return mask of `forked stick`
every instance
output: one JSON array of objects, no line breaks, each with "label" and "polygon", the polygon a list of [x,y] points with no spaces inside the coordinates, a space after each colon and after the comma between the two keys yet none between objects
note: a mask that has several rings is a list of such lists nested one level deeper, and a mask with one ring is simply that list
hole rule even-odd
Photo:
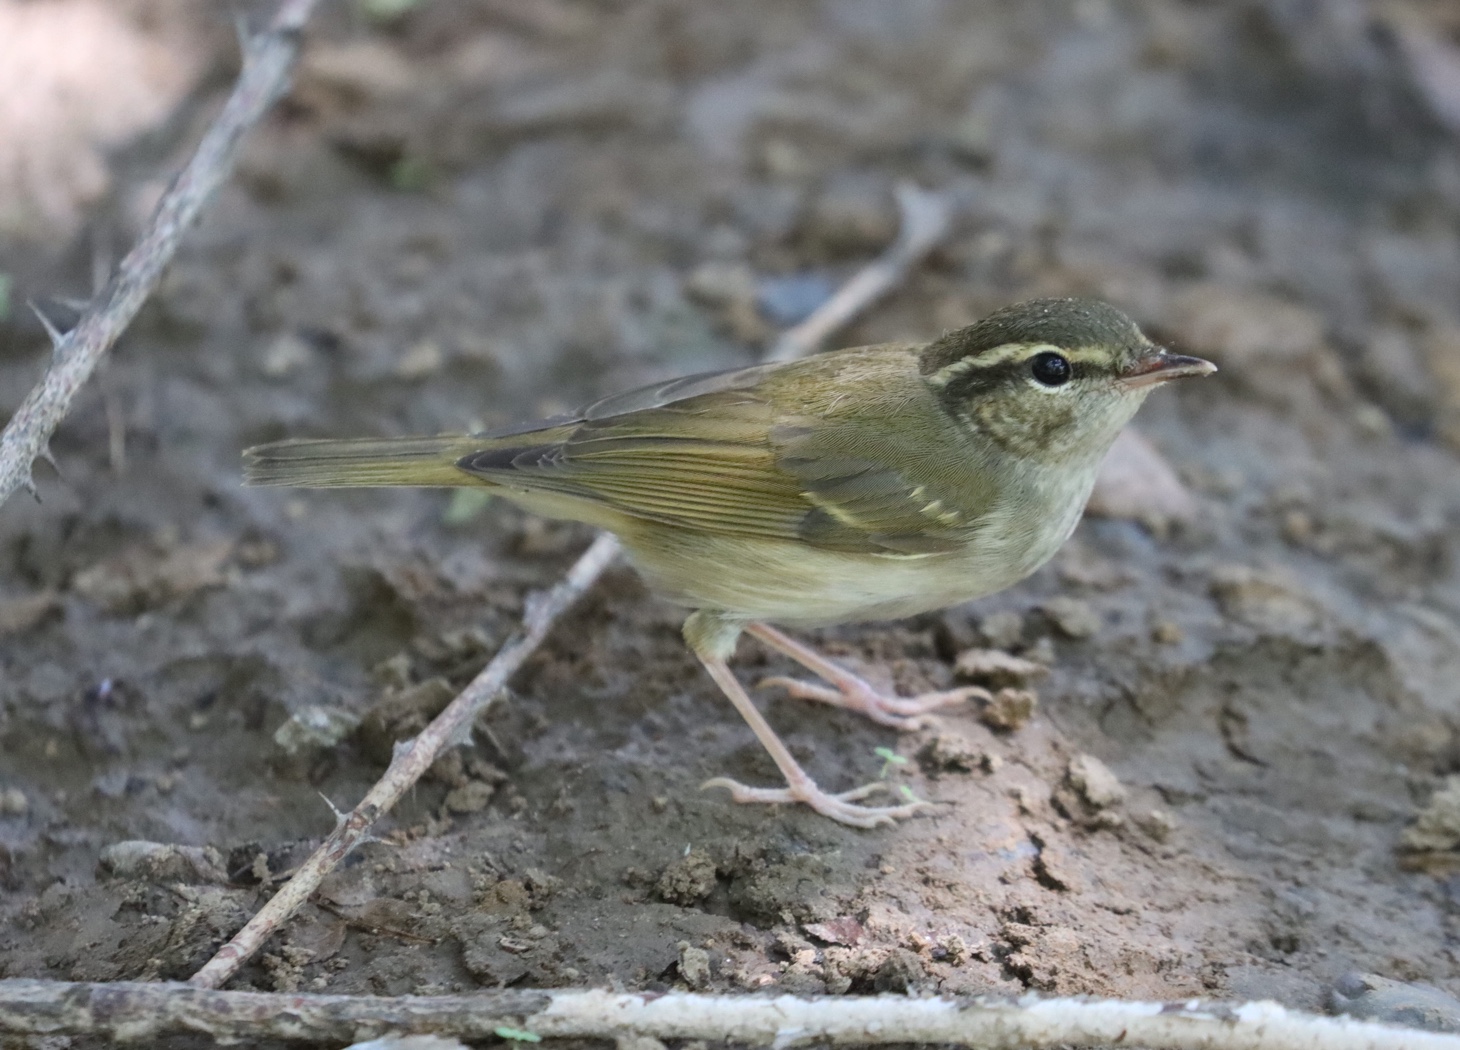
[{"label": "forked stick", "polygon": [[958,999],[899,996],[802,998],[797,996],[707,995],[681,992],[625,994],[601,990],[502,990],[438,997],[390,997],[214,991],[177,984],[127,983],[93,984],[0,979],[0,1035],[89,1035],[136,1042],[184,1033],[230,1042],[282,1039],[339,1045],[388,1035],[429,1034],[476,1041],[504,1039],[533,1042],[546,1038],[692,1040],[751,1046],[918,1044],[1006,1050],[1119,1045],[1165,1050],[1460,1050],[1460,1036],[1301,1013],[1267,1002],[1236,1005],[1197,1001],[1170,1003],[1075,999]]},{"label": "forked stick", "polygon": [[[572,605],[597,579],[620,551],[615,537],[601,534],[557,585],[537,604],[531,605],[523,626],[469,685],[411,743],[400,745],[386,773],[266,905],[188,981],[196,988],[219,988],[286,921],[303,905],[340,861],[367,836],[375,821],[409,790],[449,745],[463,738],[476,719],[491,705],[526,658],[538,647],[557,617]],[[916,246],[919,259],[948,232],[952,212],[938,195],[907,186],[898,188],[905,227],[892,248],[857,274],[842,290],[778,343],[778,348],[793,347],[787,358],[813,352],[825,337],[889,289],[888,272],[901,281],[911,269],[909,242]],[[869,272],[880,275],[875,280],[863,279]]]},{"label": "forked stick", "polygon": [[165,192],[139,240],[123,259],[117,272],[69,332],[62,333],[37,311],[53,343],[52,361],[41,381],[32,389],[0,434],[0,505],[22,486],[37,495],[32,472],[36,458],[49,458],[49,440],[97,364],[125,330],[155,288],[175,254],[183,236],[232,171],[239,142],[285,91],[298,53],[300,35],[319,0],[283,0],[266,29],[244,43],[243,70],[229,98],[188,163]]}]

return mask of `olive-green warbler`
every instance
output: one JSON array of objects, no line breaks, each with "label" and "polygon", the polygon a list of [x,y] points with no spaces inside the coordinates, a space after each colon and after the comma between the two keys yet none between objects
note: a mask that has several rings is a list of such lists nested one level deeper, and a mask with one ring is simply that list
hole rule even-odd
[{"label": "olive-green warbler", "polygon": [[1216,371],[1206,360],[1172,354],[1151,343],[1127,316],[1101,301],[1047,298],[1013,305],[929,343],[895,343],[830,352],[802,360],[686,377],[599,400],[575,414],[481,434],[385,439],[287,441],[245,452],[247,483],[282,486],[486,486],[537,514],[589,523],[614,532],[655,592],[693,610],[683,627],[687,642],[769,752],[787,782],[785,788],[752,788],[722,777],[706,784],[728,788],[736,802],[801,802],[842,823],[865,827],[910,815],[927,803],[859,805],[876,784],[835,795],[818,788],[764,719],[726,664],[743,630],[803,665],[827,684],[775,680],[796,695],[848,708],[899,729],[918,726],[920,715],[967,699],[970,689],[889,697],[770,625],[803,627],[903,617],[960,603],[1010,586],[1046,562],[1067,539],[1081,516],[1102,458],[1149,392],[1162,382]]}]

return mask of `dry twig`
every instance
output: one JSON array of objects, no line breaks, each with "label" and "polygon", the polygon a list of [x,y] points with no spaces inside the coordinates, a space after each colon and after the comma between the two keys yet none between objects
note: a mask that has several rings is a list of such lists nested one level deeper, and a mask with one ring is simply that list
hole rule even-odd
[{"label": "dry twig", "polygon": [[601,534],[552,590],[530,602],[523,624],[481,673],[411,742],[398,745],[390,767],[349,815],[341,819],[332,833],[267,904],[189,980],[192,985],[203,988],[218,988],[285,921],[303,905],[328,873],[366,836],[376,819],[388,810],[411,788],[450,744],[463,738],[476,718],[499,696],[522,663],[536,650],[558,617],[591,586],[618,554],[618,543],[610,534]]},{"label": "dry twig", "polygon": [[908,275],[948,234],[954,215],[953,199],[945,194],[924,190],[906,181],[896,187],[896,197],[901,215],[899,235],[888,250],[856,274],[808,318],[784,333],[770,350],[766,359],[773,361],[788,361],[813,351],[835,331],[846,325],[890,290],[904,281]]},{"label": "dry twig", "polygon": [[[383,777],[277,894],[189,981],[195,988],[218,988],[310,897],[324,879],[350,851],[367,837],[370,828],[420,777],[449,745],[458,741],[501,692],[522,662],[537,648],[556,619],[593,584],[619,552],[616,538],[601,534],[557,586],[529,610],[524,626],[446,709],[410,745],[402,745]],[[792,349],[788,357],[814,352],[824,338],[887,290],[891,282],[905,277],[913,262],[946,234],[952,212],[937,195],[903,186],[898,196],[904,205],[904,229],[888,252],[852,279],[836,296],[777,344]],[[861,279],[873,270],[884,275],[873,281]]]},{"label": "dry twig", "polygon": [[116,275],[86,309],[75,327],[63,335],[41,316],[54,347],[48,371],[10,419],[0,437],[0,504],[22,486],[37,494],[32,472],[36,458],[49,458],[49,439],[101,359],[125,330],[157,284],[175,254],[182,237],[231,172],[239,142],[286,89],[298,51],[300,34],[319,0],[283,0],[268,27],[245,45],[243,71],[227,102],[189,162],[163,195],[143,235],[122,261]]},{"label": "dry twig", "polygon": [[845,1045],[934,1044],[984,1048],[1049,1048],[1071,1045],[1134,1045],[1160,1050],[1460,1050],[1460,1036],[1416,1031],[1354,1020],[1301,1014],[1268,1002],[1229,1005],[1198,1002],[1153,1003],[1025,997],[1017,1000],[875,997],[720,996],[686,993],[622,994],[601,990],[502,990],[444,997],[388,997],[220,992],[176,984],[92,984],[0,979],[0,1035],[91,1035],[134,1041],[178,1033],[205,1034],[222,1041],[277,1039],[339,1043],[395,1034],[430,1033],[470,1040],[501,1038],[505,1029],[538,1037],[622,1038],[631,1036],[781,1047],[810,1042]]}]

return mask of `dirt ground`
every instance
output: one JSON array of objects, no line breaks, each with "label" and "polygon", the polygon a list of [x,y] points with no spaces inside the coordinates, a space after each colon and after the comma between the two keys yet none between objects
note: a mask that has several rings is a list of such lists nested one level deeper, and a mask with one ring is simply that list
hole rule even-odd
[{"label": "dirt ground", "polygon": [[[822,784],[848,787],[883,775],[943,805],[896,828],[857,832],[795,808],[738,807],[697,785],[717,773],[773,784],[774,767],[678,639],[679,615],[617,567],[558,628],[469,747],[442,763],[233,987],[424,994],[506,984],[826,992],[1077,993],[1131,997],[1265,997],[1316,1010],[1339,975],[1354,969],[1460,992],[1460,832],[1438,805],[1460,754],[1460,21],[1445,4],[1124,2],[425,0],[399,19],[375,20],[339,4],[313,30],[298,88],[248,144],[239,172],[53,443],[61,477],[41,467],[42,504],[20,497],[0,510],[0,975],[95,980],[187,977],[268,893],[382,770],[389,746],[466,680],[590,539],[586,530],[436,493],[242,490],[239,450],[278,437],[462,430],[542,414],[657,377],[755,361],[772,333],[881,249],[896,228],[890,187],[901,177],[956,194],[962,215],[947,246],[840,344],[934,335],[1020,297],[1093,293],[1123,306],[1166,343],[1220,362],[1219,377],[1153,396],[1137,425],[1187,482],[1197,510],[1186,525],[1089,518],[1053,563],[1008,593],[912,622],[825,630],[816,639],[848,663],[908,690],[955,683],[960,654],[991,646],[1047,664],[1032,720],[1000,729],[975,707],[911,735],[761,691],[767,714]],[[66,253],[0,240],[0,269],[16,276],[0,341],[0,408],[16,406],[44,364],[44,335],[16,302],[85,293],[97,244],[125,244],[148,196],[212,112],[232,62],[222,33],[213,76],[174,121],[113,161],[114,184]],[[275,735],[292,718],[356,731],[334,745]],[[790,668],[747,641],[735,665],[748,681]],[[134,839],[198,848],[161,854],[114,846]]]}]

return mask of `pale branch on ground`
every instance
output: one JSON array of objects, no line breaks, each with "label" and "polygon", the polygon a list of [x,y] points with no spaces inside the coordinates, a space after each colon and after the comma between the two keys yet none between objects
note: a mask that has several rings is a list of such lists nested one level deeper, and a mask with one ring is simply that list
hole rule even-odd
[{"label": "pale branch on ground", "polygon": [[903,282],[909,274],[949,233],[955,213],[954,200],[947,194],[925,190],[908,181],[896,186],[896,197],[901,217],[899,234],[889,249],[854,275],[826,302],[802,322],[782,334],[767,354],[768,361],[788,361],[815,350],[833,333],[849,323],[889,291]]},{"label": "pale branch on ground", "polygon": [[[474,722],[501,693],[514,673],[541,642],[556,619],[583,594],[616,557],[620,547],[613,535],[601,534],[548,595],[530,604],[524,625],[452,703],[412,742],[400,745],[386,773],[280,890],[189,981],[194,987],[219,988],[280,926],[300,908],[344,857],[367,837],[375,822],[420,778],[449,746],[465,738]],[[889,288],[886,278],[861,282],[863,274],[895,272],[896,281],[906,276],[913,262],[948,231],[951,210],[939,195],[903,186],[898,195],[904,206],[904,229],[888,251],[851,280],[846,287],[776,345],[794,347],[793,357],[813,352],[828,335]],[[909,261],[909,244],[916,248],[916,257]],[[856,287],[862,290],[848,296],[847,289]]]},{"label": "pale branch on ground", "polygon": [[1223,1004],[1198,1001],[1159,1003],[1039,997],[959,999],[901,996],[804,998],[795,996],[711,995],[682,992],[625,994],[601,990],[500,990],[436,997],[394,997],[217,991],[173,983],[75,983],[0,979],[0,1036],[94,1036],[132,1042],[185,1033],[231,1042],[267,1039],[343,1043],[396,1034],[427,1033],[470,1040],[573,1038],[706,1040],[718,1044],[786,1047],[801,1044],[870,1045],[897,1043],[1034,1050],[1074,1045],[1132,1045],[1158,1050],[1460,1050],[1460,1036],[1301,1013],[1270,1003]]},{"label": "pale branch on ground", "polygon": [[385,774],[263,908],[189,980],[194,987],[217,988],[309,899],[327,874],[367,836],[376,820],[419,780],[446,748],[467,736],[474,721],[502,694],[512,676],[538,647],[559,616],[591,586],[618,554],[617,540],[602,533],[553,589],[530,600],[523,624],[489,663],[418,736],[408,743],[400,743]]},{"label": "pale branch on ground", "polygon": [[122,260],[114,277],[94,296],[73,328],[63,334],[42,314],[41,321],[52,341],[52,359],[41,381],[33,388],[0,433],[0,505],[22,486],[36,494],[33,469],[36,458],[49,458],[49,440],[100,361],[126,329],[159,282],[188,229],[231,174],[240,141],[287,89],[299,48],[300,35],[319,0],[283,0],[266,28],[244,44],[242,72],[222,110],[204,135],[191,159],[165,191],[139,240]]}]

